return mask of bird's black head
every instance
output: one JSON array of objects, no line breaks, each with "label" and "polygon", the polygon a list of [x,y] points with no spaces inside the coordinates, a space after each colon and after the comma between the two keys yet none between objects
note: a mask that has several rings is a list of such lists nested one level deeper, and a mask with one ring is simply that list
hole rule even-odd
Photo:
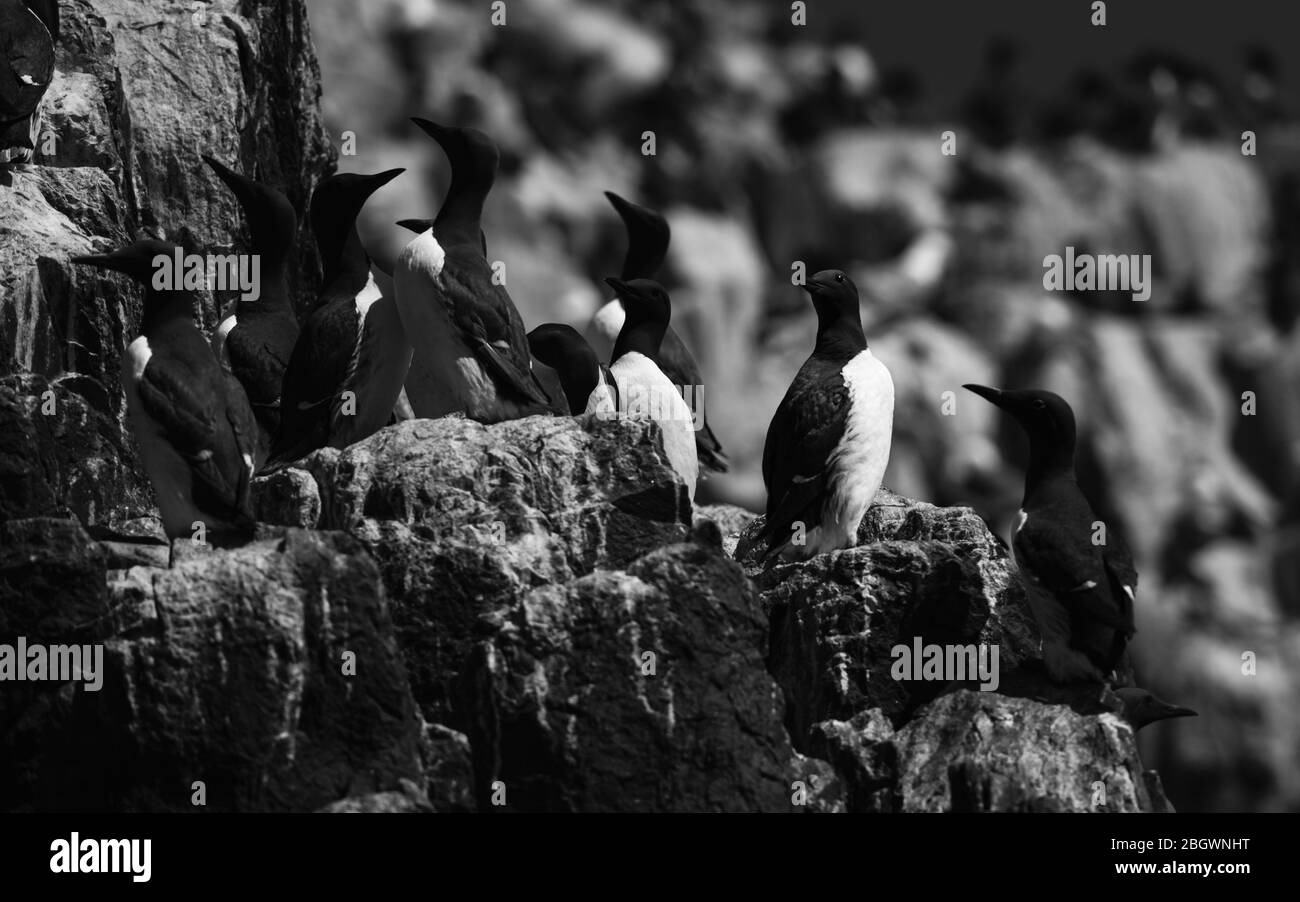
[{"label": "bird's black head", "polygon": [[327,283],[347,264],[354,268],[368,266],[368,260],[358,238],[349,248],[349,240],[355,236],[356,219],[366,202],[373,193],[403,172],[402,167],[374,174],[341,173],[330,176],[321,182],[313,193],[310,210],[312,226],[324,268]]},{"label": "bird's black head", "polygon": [[1136,731],[1151,723],[1166,719],[1181,717],[1198,716],[1197,712],[1190,708],[1173,705],[1160,699],[1148,690],[1136,687],[1125,687],[1114,691],[1123,704],[1122,715]]},{"label": "bird's black head", "polygon": [[204,155],[203,159],[230,189],[241,205],[249,226],[253,253],[259,254],[267,265],[278,264],[286,258],[292,247],[297,228],[297,217],[292,205],[281,191],[235,172],[210,156]]},{"label": "bird's black head", "polygon": [[671,317],[671,303],[667,292],[660,283],[647,279],[636,279],[628,281],[610,277],[605,280],[616,293],[626,312],[625,323],[616,341],[611,360],[616,360],[625,353],[635,351],[657,361],[660,347]]},{"label": "bird's black head", "polygon": [[1076,437],[1076,428],[1074,415],[1068,403],[1053,392],[1042,390],[1002,390],[974,384],[964,384],[964,388],[984,398],[1010,414],[1024,430],[1033,444],[1073,448]]},{"label": "bird's black head", "polygon": [[818,317],[817,345],[820,352],[850,358],[868,346],[862,329],[857,288],[851,279],[841,270],[824,270],[816,273],[809,279],[804,287],[809,294]]},{"label": "bird's black head", "polygon": [[412,118],[412,122],[437,142],[447,156],[452,168],[453,184],[474,185],[486,191],[495,179],[500,160],[500,153],[494,141],[486,134],[476,129],[444,125],[420,118]]},{"label": "bird's black head", "polygon": [[1028,436],[1030,445],[1030,457],[1025,486],[1025,510],[1041,486],[1053,484],[1045,477],[1062,476],[1070,480],[1074,480],[1074,456],[1076,437],[1075,417],[1070,407],[1060,396],[1046,390],[1014,390],[1006,391],[974,384],[964,384],[964,388],[986,399],[1012,416]]},{"label": "bird's black head", "polygon": [[628,247],[621,273],[621,279],[628,280],[653,277],[665,259],[670,241],[671,233],[667,220],[660,214],[650,209],[630,202],[615,193],[606,191],[605,195],[623,221],[628,235]]},{"label": "bird's black head", "polygon": [[563,387],[570,411],[574,415],[582,414],[585,410],[589,396],[596,386],[599,367],[598,359],[588,343],[572,326],[562,324],[548,323],[537,327],[527,335],[529,345],[532,355],[540,362],[556,371]]},{"label": "bird's black head", "polygon": [[107,254],[97,255],[83,255],[70,258],[72,263],[125,274],[134,280],[146,286],[151,285],[155,269],[155,262],[160,256],[172,260],[178,246],[170,242],[153,239],[146,239],[138,241]]},{"label": "bird's black head", "polygon": [[[104,255],[85,255],[70,258],[73,263],[124,274],[145,287],[143,314],[140,324],[141,331],[147,334],[160,323],[192,319],[194,299],[193,293],[182,288],[183,272],[176,270],[175,261],[178,245],[164,240],[144,239]],[[161,288],[155,287],[155,278],[166,259],[166,271],[172,281]]]}]

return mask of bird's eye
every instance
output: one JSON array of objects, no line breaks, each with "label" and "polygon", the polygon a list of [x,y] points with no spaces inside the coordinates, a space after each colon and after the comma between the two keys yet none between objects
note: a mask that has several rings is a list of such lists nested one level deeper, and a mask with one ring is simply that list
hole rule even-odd
[{"label": "bird's eye", "polygon": [[842,283],[844,280],[844,276],[842,273],[838,273],[835,278],[836,281]]}]

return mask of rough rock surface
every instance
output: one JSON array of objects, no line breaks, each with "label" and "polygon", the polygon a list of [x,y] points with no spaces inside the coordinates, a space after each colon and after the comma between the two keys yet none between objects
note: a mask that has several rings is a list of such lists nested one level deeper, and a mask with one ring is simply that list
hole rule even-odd
[{"label": "rough rock surface", "polygon": [[691,510],[684,489],[664,457],[657,427],[627,422],[534,417],[488,427],[462,418],[406,421],[340,452],[328,449],[311,455],[296,468],[254,481],[259,517],[285,516],[283,523],[345,529],[362,540],[377,558],[394,602],[394,616],[419,702],[427,719],[463,730],[469,721],[454,702],[454,683],[480,617],[517,601],[535,586],[562,583],[600,568],[617,569],[658,546],[687,537]]},{"label": "rough rock surface", "polygon": [[625,570],[595,573],[569,584],[539,588],[484,626],[495,634],[477,645],[470,664],[472,740],[479,763],[480,795],[490,799],[494,780],[506,787],[507,805],[529,810],[792,811],[787,768],[793,755],[781,723],[780,695],[762,667],[761,647],[766,623],[741,569],[716,550],[688,544],[670,546],[649,554]]},{"label": "rough rock surface", "polygon": [[[196,254],[246,249],[244,221],[230,192],[199,158],[204,152],[284,190],[304,220],[289,286],[302,306],[314,293],[319,277],[303,214],[312,187],[332,165],[333,155],[319,115],[319,75],[302,0],[265,4],[242,0],[223,0],[198,6],[152,4],[141,0],[72,0],[60,4],[62,21],[54,81],[44,98],[45,118],[33,165],[14,167],[0,186],[0,376],[6,377],[0,396],[0,516],[75,515],[88,525],[118,527],[148,511],[148,489],[135,462],[133,440],[125,426],[117,360],[139,321],[141,293],[125,279],[72,266],[67,259],[151,235],[177,241]],[[208,330],[217,324],[220,307],[235,297],[203,292],[199,321]],[[31,480],[25,497],[14,498],[15,484]],[[56,404],[46,404],[45,389],[53,389]]]},{"label": "rough rock surface", "polygon": [[1005,548],[973,511],[959,508],[938,508],[882,490],[860,527],[857,546],[797,564],[779,564],[765,571],[758,568],[754,540],[764,521],[758,517],[741,537],[736,556],[750,567],[772,622],[768,663],[787,695],[787,722],[798,748],[812,725],[827,718],[844,720],[867,708],[879,708],[892,718],[901,717],[944,687],[931,683],[892,680],[892,650],[898,643],[911,647],[916,636],[925,644],[982,644],[997,647],[1000,672],[1011,672],[1034,655],[1037,642],[1023,592]]},{"label": "rough rock surface", "polygon": [[[208,811],[312,810],[350,795],[397,789],[399,779],[419,780],[421,725],[396,645],[378,568],[356,541],[336,533],[295,531],[233,551],[191,548],[170,569],[135,567],[111,583],[105,582],[104,552],[71,521],[27,520],[6,524],[8,554],[3,562],[6,642],[21,634],[33,642],[94,642],[104,644],[102,688],[93,692],[76,683],[42,683],[34,694],[5,697],[6,759],[0,773],[23,775],[5,796],[6,807],[69,810],[192,810],[196,781],[203,783]],[[50,623],[19,603],[24,594],[63,597],[78,590],[86,600],[63,614],[79,618],[73,623]]]},{"label": "rough rock surface", "polygon": [[848,786],[849,812],[950,812],[968,811],[1075,812],[1129,812],[1168,810],[1158,776],[1142,769],[1131,727],[1112,714],[1082,715],[1065,706],[960,689],[928,704],[897,733],[878,708],[868,709],[848,721],[831,720],[818,724],[813,730],[813,748],[836,765]]},{"label": "rough rock surface", "polygon": [[[767,665],[785,693],[787,727],[796,749],[832,763],[842,783],[845,808],[850,811],[1089,810],[1155,811],[1169,807],[1161,790],[1148,788],[1132,730],[1094,698],[1102,687],[1056,687],[1048,682],[1038,659],[1038,638],[1023,589],[1005,546],[972,510],[917,503],[882,488],[860,527],[857,546],[799,562],[760,567],[756,540],[764,519],[756,518],[740,536],[736,557],[747,565],[771,621]],[[976,691],[982,680],[974,673],[966,681],[894,679],[892,650],[899,644],[913,650],[917,641],[924,645],[980,645],[997,649],[997,682],[987,691]],[[1105,803],[1094,802],[1097,781],[1104,787]]]}]

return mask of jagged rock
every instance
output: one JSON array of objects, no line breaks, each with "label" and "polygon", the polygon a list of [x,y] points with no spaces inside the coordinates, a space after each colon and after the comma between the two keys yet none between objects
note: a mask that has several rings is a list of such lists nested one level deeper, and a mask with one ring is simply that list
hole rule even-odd
[{"label": "jagged rock", "polygon": [[532,417],[491,426],[456,417],[402,422],[340,452],[329,449],[312,454],[298,465],[310,481],[276,476],[255,480],[259,511],[290,511],[289,522],[300,522],[314,492],[320,495],[320,528],[344,529],[362,540],[380,562],[414,689],[426,719],[463,731],[467,724],[453,701],[452,684],[471,642],[478,617],[515,602],[535,586],[562,583],[600,568],[620,568],[650,550],[686,537],[692,515],[684,487],[667,463],[657,425],[594,418]]},{"label": "jagged rock", "polygon": [[109,617],[108,597],[103,577],[107,556],[75,520],[47,518],[0,520],[0,643],[11,643],[20,635],[35,643],[80,642],[102,637]]},{"label": "jagged rock", "polygon": [[470,736],[478,763],[480,805],[504,786],[507,810],[794,811],[789,767],[793,755],[780,721],[780,699],[760,660],[766,621],[740,568],[716,550],[683,543],[652,552],[622,571],[602,570],[569,583],[538,588],[485,622],[467,674],[472,718]]},{"label": "jagged rock", "polygon": [[849,721],[827,721],[814,726],[810,739],[816,753],[832,761],[845,780],[849,812],[1046,811],[1172,811],[1156,773],[1142,770],[1132,729],[1112,713],[1079,714],[1068,707],[994,693],[959,690],[923,706],[906,726],[896,731],[879,709],[864,711]]},{"label": "jagged rock", "polygon": [[271,524],[309,529],[317,527],[320,522],[322,507],[320,491],[314,478],[304,470],[290,468],[277,471],[258,479],[253,496],[255,517],[258,521]]},{"label": "jagged rock", "polygon": [[724,552],[729,556],[734,556],[734,552],[742,532],[758,515],[752,512],[736,506],[727,504],[714,504],[696,506],[696,518],[710,520],[717,524],[722,536]]},{"label": "jagged rock", "polygon": [[134,448],[126,445],[117,416],[103,409],[105,400],[96,382],[81,383],[65,378],[52,382],[32,374],[17,374],[0,378],[0,519],[46,515],[75,516],[84,524],[105,524],[117,527],[151,512],[153,503],[137,466]]},{"label": "jagged rock", "polygon": [[440,724],[429,724],[425,727],[422,746],[428,797],[435,810],[441,812],[469,812],[475,810],[474,779],[472,753],[468,739],[463,733],[452,730]]},{"label": "jagged rock", "polygon": [[402,780],[400,791],[389,791],[349,797],[318,809],[319,813],[431,813],[435,810],[418,786],[408,780]]},{"label": "jagged rock", "polygon": [[810,731],[808,742],[810,752],[831,763],[842,776],[845,787],[845,806],[848,813],[892,812],[898,810],[897,778],[899,770],[892,723],[878,709],[872,708],[858,714],[848,721],[827,720],[814,725]]},{"label": "jagged rock", "polygon": [[879,708],[890,718],[901,718],[942,689],[942,683],[893,680],[891,651],[897,644],[911,647],[916,636],[925,644],[979,644],[997,647],[999,673],[1012,672],[1035,656],[1038,642],[1024,594],[1004,546],[973,511],[962,508],[938,508],[881,490],[859,529],[858,546],[798,564],[779,564],[765,571],[758,568],[755,540],[764,520],[759,517],[742,535],[735,554],[755,580],[772,623],[768,665],[785,692],[791,741],[803,752],[811,726],[826,719],[847,720],[866,709]]},{"label": "jagged rock", "polygon": [[895,737],[900,769],[901,811],[1010,811],[1129,812],[1163,810],[1169,805],[1158,789],[1158,779],[1151,784],[1141,764],[1131,728],[1115,715],[1083,716],[1063,706],[1043,705],[1028,699],[1012,699],[996,694],[961,690],[935,700]]},{"label": "jagged rock", "polygon": [[[30,732],[24,749],[34,757],[15,763],[33,771],[23,794],[5,797],[7,806],[87,810],[191,810],[195,780],[204,783],[207,809],[240,811],[313,810],[342,798],[395,789],[401,779],[421,779],[419,719],[395,642],[378,568],[357,542],[339,534],[288,530],[280,540],[257,542],[241,549],[192,554],[169,569],[134,567],[108,589],[114,628],[95,637],[105,645],[103,687],[95,693],[76,685],[58,687],[55,709],[16,712]],[[76,574],[105,592],[102,569],[96,580]],[[85,554],[103,556],[92,542]]]},{"label": "jagged rock", "polygon": [[834,768],[824,760],[795,753],[789,765],[787,780],[792,789],[791,802],[802,813],[832,814],[845,812],[845,786]]}]

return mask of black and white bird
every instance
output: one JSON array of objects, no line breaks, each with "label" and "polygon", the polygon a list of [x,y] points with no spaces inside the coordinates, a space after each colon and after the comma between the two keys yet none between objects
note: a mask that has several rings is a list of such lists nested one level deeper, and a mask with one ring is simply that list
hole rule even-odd
[{"label": "black and white bird", "polygon": [[311,220],[324,271],[322,295],[303,325],[282,380],[280,424],[267,468],[287,465],[322,447],[342,448],[361,440],[388,425],[413,356],[393,299],[384,296],[377,286],[356,227],[356,219],[369,196],[405,170],[395,169],[371,175],[340,173],[325,179],[312,194]]},{"label": "black and white bird", "polygon": [[762,469],[768,496],[763,536],[768,546],[764,558],[805,559],[820,553],[850,547],[856,542],[859,525],[873,502],[887,466],[892,441],[894,386],[888,369],[869,350],[861,323],[857,288],[841,270],[818,271],[805,285],[817,314],[818,328],[813,354],[803,364],[772,419],[765,442]]},{"label": "black and white bird", "polygon": [[0,71],[0,164],[31,162],[39,139],[41,103],[55,72],[55,47],[59,39],[60,21],[57,0],[0,0]]},{"label": "black and white bird", "polygon": [[[671,301],[665,289],[653,280],[637,279],[629,282],[607,277],[606,281],[615,291],[626,309],[626,319],[615,344],[608,370],[611,398],[618,416],[634,420],[654,420],[662,430],[665,453],[672,468],[687,486],[689,497],[693,503],[700,468],[695,449],[695,415],[674,384],[664,373],[658,363],[660,348],[671,317]],[[598,395],[596,413],[608,413]]]},{"label": "black and white bird", "polygon": [[288,275],[297,227],[295,210],[281,191],[235,172],[209,156],[202,157],[238,199],[248,223],[252,254],[258,256],[259,292],[257,298],[240,298],[233,313],[222,322],[213,337],[213,350],[224,369],[233,374],[243,386],[263,434],[262,445],[268,448],[279,427],[281,382],[300,331],[289,294]]},{"label": "black and white bird", "polygon": [[178,247],[168,242],[149,240],[135,243],[110,254],[73,257],[71,262],[125,274],[146,287],[140,335],[129,343],[121,358],[121,375],[130,421],[140,448],[142,462],[152,484],[166,535],[173,538],[203,534],[212,545],[235,544],[252,537],[253,523],[249,498],[249,481],[253,472],[256,425],[239,384],[222,371],[207,341],[192,321],[197,298],[186,290],[163,290],[154,287],[154,262],[160,257],[173,259]]},{"label": "black and white bird", "polygon": [[1050,676],[1058,682],[1103,681],[1120,663],[1129,640],[1134,633],[1134,605],[1137,575],[1130,552],[1118,533],[1099,520],[1077,483],[1074,466],[1077,427],[1072,409],[1059,395],[1043,390],[1002,390],[968,383],[964,387],[1009,413],[1029,437],[1030,454],[1022,505],[1014,530],[1012,547],[1042,639],[1043,660]]},{"label": "black and white bird", "polygon": [[[631,202],[608,190],[606,196],[621,218],[627,231],[628,245],[620,276],[622,280],[653,279],[666,258],[671,236],[668,221],[657,212]],[[691,401],[702,411],[701,426],[695,437],[700,467],[713,472],[727,472],[728,465],[725,453],[708,423],[702,375],[699,365],[671,324],[665,334],[658,360],[664,374],[685,392],[692,392]],[[626,320],[622,300],[616,297],[602,306],[593,317],[588,331],[603,348],[611,350]]]},{"label": "black and white bird", "polygon": [[414,415],[428,419],[459,413],[485,424],[539,414],[566,412],[562,397],[551,400],[533,373],[523,322],[501,279],[496,276],[486,258],[481,223],[483,207],[499,166],[499,151],[489,137],[478,130],[445,126],[419,118],[411,120],[443,147],[453,172],[448,193],[435,220],[404,247],[393,270],[401,320],[415,350],[405,387]]},{"label": "black and white bird", "polygon": [[576,416],[591,413],[609,416],[615,414],[618,408],[617,387],[609,367],[599,363],[597,356],[583,336],[570,325],[548,323],[537,327],[527,335],[532,355],[542,364],[554,371],[566,398],[570,413]]}]

